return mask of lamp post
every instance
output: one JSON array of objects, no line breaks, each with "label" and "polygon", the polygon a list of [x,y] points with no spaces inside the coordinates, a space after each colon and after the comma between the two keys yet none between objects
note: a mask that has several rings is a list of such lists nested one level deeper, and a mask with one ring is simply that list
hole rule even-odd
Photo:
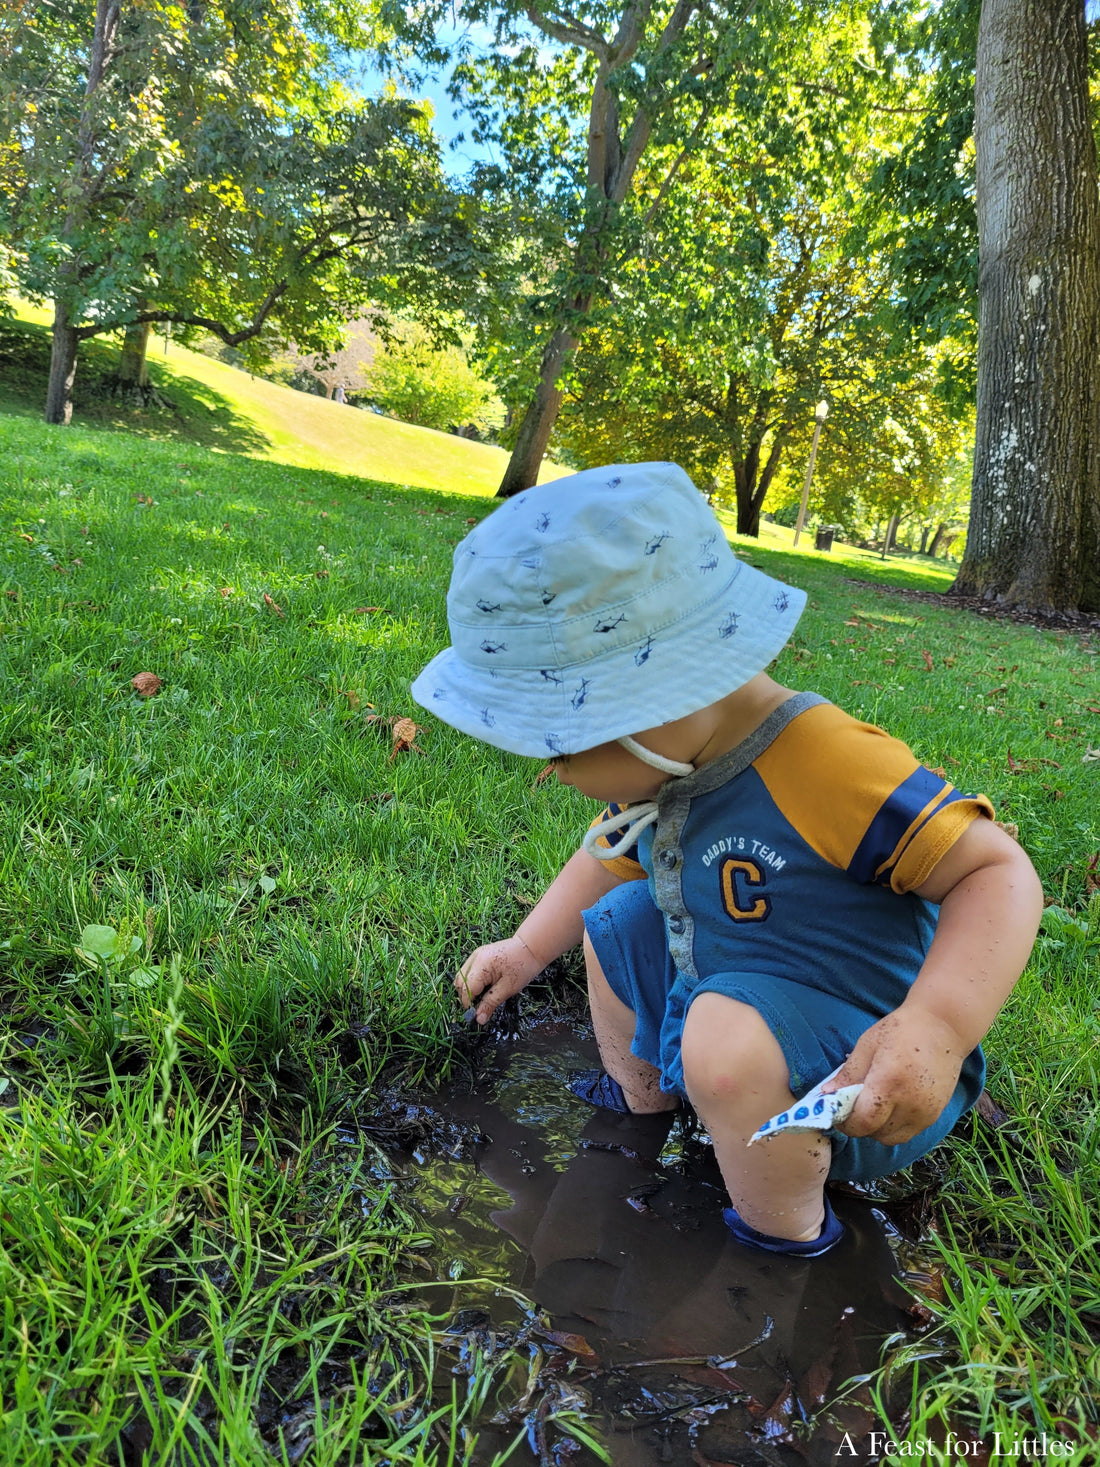
[{"label": "lamp post", "polygon": [[822,428],[830,407],[827,400],[822,400],[817,403],[815,410],[815,426],[810,455],[803,488],[800,506],[795,529],[793,544],[797,546],[806,515],[810,487]]}]

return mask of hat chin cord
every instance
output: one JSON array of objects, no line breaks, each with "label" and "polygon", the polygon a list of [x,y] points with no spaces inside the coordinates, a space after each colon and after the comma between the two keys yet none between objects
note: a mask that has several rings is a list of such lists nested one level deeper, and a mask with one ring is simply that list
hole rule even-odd
[{"label": "hat chin cord", "polygon": [[[655,799],[629,805],[591,827],[583,838],[583,848],[598,860],[607,861],[616,859],[634,846],[641,832],[658,820],[658,808]],[[629,736],[622,736],[616,741],[643,763],[674,777],[684,777],[694,772],[694,765],[666,757],[648,749]],[[600,838],[619,831],[619,839],[612,845],[602,847],[596,844]]]}]

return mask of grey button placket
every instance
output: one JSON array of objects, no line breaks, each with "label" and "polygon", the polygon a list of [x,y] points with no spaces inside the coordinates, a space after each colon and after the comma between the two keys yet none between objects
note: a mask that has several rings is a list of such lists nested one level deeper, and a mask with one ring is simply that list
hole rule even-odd
[{"label": "grey button placket", "polygon": [[694,958],[695,923],[683,897],[683,832],[693,799],[720,788],[748,768],[794,718],[809,708],[829,701],[815,693],[797,693],[773,711],[747,740],[693,774],[671,780],[660,789],[657,798],[659,817],[655,830],[652,851],[654,890],[658,906],[665,915],[671,957],[678,971],[694,980],[699,977]]},{"label": "grey button placket", "polygon": [[677,970],[692,978],[698,977],[693,954],[695,923],[684,902],[682,888],[683,857],[681,840],[683,827],[690,808],[691,794],[680,787],[692,781],[692,775],[682,780],[674,780],[663,786],[658,796],[659,816],[653,846],[654,885],[657,903],[666,917],[670,953]]}]

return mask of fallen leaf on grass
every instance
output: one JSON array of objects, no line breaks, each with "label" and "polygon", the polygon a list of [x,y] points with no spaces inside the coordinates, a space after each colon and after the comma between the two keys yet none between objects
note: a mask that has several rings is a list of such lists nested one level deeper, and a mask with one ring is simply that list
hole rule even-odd
[{"label": "fallen leaf on grass", "polygon": [[379,613],[386,612],[386,608],[379,606],[362,606],[354,608],[353,614]]},{"label": "fallen leaf on grass", "polygon": [[284,613],[282,609],[267,592],[263,592],[262,597],[264,604],[271,608],[279,617],[283,617]]},{"label": "fallen leaf on grass", "polygon": [[222,598],[227,598],[232,595],[232,588],[228,587],[221,587],[219,593]]},{"label": "fallen leaf on grass", "polygon": [[934,670],[934,662],[931,653],[926,650],[922,650],[921,655],[925,662],[927,671],[931,671]]},{"label": "fallen leaf on grass", "polygon": [[154,696],[162,686],[162,678],[150,672],[143,672],[134,676],[131,680],[131,684],[139,696],[146,698]]},{"label": "fallen leaf on grass", "polygon": [[1100,748],[1087,747],[1086,753],[1082,757],[1082,762],[1087,763],[1096,761],[1100,761]]},{"label": "fallen leaf on grass", "polygon": [[373,713],[367,715],[365,721],[370,724],[379,723],[388,725],[392,732],[393,743],[390,756],[391,763],[399,752],[413,751],[421,754],[425,752],[415,742],[416,736],[425,730],[410,717],[396,716],[386,717]]},{"label": "fallen leaf on grass", "polygon": [[19,537],[29,544],[34,544],[34,539],[30,534],[21,532]]},{"label": "fallen leaf on grass", "polygon": [[[336,691],[338,695],[345,697],[348,701],[349,709],[354,710],[360,706],[360,698],[358,693],[354,690],[345,690],[337,688]],[[367,705],[373,707],[372,703]]]},{"label": "fallen leaf on grass", "polygon": [[393,735],[393,745],[390,757],[391,762],[399,752],[414,750],[418,752],[422,752],[415,743],[416,736],[424,730],[413,719],[406,717],[402,717],[395,720],[392,727]]},{"label": "fallen leaf on grass", "polygon": [[542,768],[536,777],[534,783],[536,787],[553,774],[555,770],[555,765],[551,762]]}]

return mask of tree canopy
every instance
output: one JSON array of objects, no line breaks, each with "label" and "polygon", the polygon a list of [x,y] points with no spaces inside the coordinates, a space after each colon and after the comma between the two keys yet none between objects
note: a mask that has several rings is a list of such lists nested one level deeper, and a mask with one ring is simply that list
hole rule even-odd
[{"label": "tree canopy", "polygon": [[420,109],[392,95],[365,102],[347,91],[333,49],[366,36],[370,12],[364,6],[296,5],[287,0],[198,0],[186,7],[157,0],[139,6],[104,0],[91,7],[58,7],[30,0],[6,28],[0,60],[3,115],[0,161],[0,233],[7,239],[19,288],[28,296],[55,302],[54,360],[47,417],[67,421],[78,341],[131,323],[166,322],[211,331],[228,344],[262,351],[266,332],[321,352],[338,341],[341,322],[371,304],[415,292],[428,312],[444,296],[450,301],[479,267],[466,203],[444,185],[437,144]]}]

